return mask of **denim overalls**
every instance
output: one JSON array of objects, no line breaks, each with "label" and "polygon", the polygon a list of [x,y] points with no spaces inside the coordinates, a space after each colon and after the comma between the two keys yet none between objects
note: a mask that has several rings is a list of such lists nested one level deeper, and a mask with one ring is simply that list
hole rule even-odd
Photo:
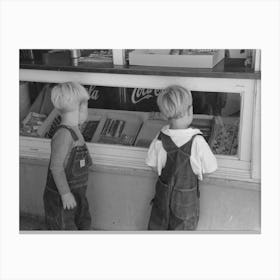
[{"label": "denim overalls", "polygon": [[198,179],[192,169],[190,162],[191,149],[193,140],[196,135],[195,135],[186,143],[182,147],[177,147],[170,137],[160,131],[158,138],[162,143],[163,147],[167,153],[167,159],[165,167],[162,170],[162,172],[157,181],[155,197],[152,201],[153,205],[148,227],[149,230],[195,230],[199,219],[199,190]]},{"label": "denim overalls", "polygon": [[[82,230],[89,230],[91,223],[91,215],[90,215],[88,202],[86,196],[86,192],[88,180],[88,170],[92,163],[86,144],[80,146],[76,146],[72,148],[65,170],[67,181],[71,191],[75,198],[77,205],[74,209],[64,211],[60,195],[57,188],[49,165],[46,185],[43,198],[44,200],[45,218],[48,229],[53,230],[73,230],[77,229]],[[69,130],[74,141],[78,141],[78,137],[72,129],[64,125],[61,125],[57,127],[56,131],[61,128]]]}]

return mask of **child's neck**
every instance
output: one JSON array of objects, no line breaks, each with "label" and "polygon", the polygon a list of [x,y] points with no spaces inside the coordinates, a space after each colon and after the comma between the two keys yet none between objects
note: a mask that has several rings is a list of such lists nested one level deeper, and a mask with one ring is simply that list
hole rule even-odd
[{"label": "child's neck", "polygon": [[174,119],[170,120],[170,129],[185,129],[189,128],[191,120],[185,117],[182,117],[184,118]]},{"label": "child's neck", "polygon": [[61,124],[67,125],[70,126],[78,126],[79,120],[79,111],[74,111],[70,112],[66,112],[62,114],[62,119]]}]

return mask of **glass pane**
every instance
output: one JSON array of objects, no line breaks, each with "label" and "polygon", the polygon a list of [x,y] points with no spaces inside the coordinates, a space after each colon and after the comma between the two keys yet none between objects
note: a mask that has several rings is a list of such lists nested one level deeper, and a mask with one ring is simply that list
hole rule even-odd
[{"label": "glass pane", "polygon": [[240,112],[241,98],[240,94],[235,93],[215,92],[204,92],[192,91],[193,99],[193,108],[194,114],[202,115],[207,116],[211,116],[211,128],[209,132],[205,131],[205,134],[209,137],[206,137],[210,146],[215,154],[230,155],[237,155],[238,149],[238,138],[240,118]]},{"label": "glass pane", "polygon": [[[84,85],[90,94],[90,99],[88,103],[89,113],[89,119],[80,127],[87,142],[93,142],[144,147],[148,147],[152,140],[163,126],[169,124],[160,113],[156,100],[162,89],[135,88],[110,87],[90,85]],[[226,155],[237,155],[238,151],[238,138],[240,118],[240,110],[241,98],[240,94],[224,92],[212,92],[192,91],[193,101],[193,108],[194,118],[191,126],[200,129],[209,145],[215,154]],[[51,138],[61,120],[59,113],[53,107],[50,97],[52,88],[55,84],[32,83],[20,82],[20,134],[24,136]]]}]

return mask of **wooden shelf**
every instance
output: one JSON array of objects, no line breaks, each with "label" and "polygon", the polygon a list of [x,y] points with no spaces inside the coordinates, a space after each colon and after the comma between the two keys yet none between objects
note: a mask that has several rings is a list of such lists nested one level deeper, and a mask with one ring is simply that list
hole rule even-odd
[{"label": "wooden shelf", "polygon": [[261,78],[261,71],[255,71],[248,67],[243,66],[244,59],[226,59],[223,60],[213,68],[190,68],[168,67],[135,66],[119,66],[109,62],[99,63],[79,62],[77,66],[73,66],[68,63],[56,65],[47,65],[43,64],[39,61],[23,61],[19,64],[21,69],[45,70],[60,71],[80,72],[103,73],[121,74],[142,75],[166,76],[189,77],[195,77],[218,78],[248,79],[254,79],[256,80]]}]

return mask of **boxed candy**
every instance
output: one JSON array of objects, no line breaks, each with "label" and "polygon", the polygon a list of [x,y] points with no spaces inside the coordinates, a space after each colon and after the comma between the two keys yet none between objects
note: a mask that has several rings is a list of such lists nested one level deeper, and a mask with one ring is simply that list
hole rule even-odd
[{"label": "boxed candy", "polygon": [[160,50],[147,50],[139,49],[133,51],[129,53],[129,64],[132,65],[153,66],[174,67],[204,68],[213,68],[217,64],[224,58],[225,54],[225,49],[182,49]]},{"label": "boxed candy", "polygon": [[22,126],[20,132],[21,135],[28,136],[39,136],[38,131],[38,130],[42,125],[46,119],[47,117],[47,116],[43,114],[39,114],[35,112],[30,112],[24,120],[23,119]]}]

